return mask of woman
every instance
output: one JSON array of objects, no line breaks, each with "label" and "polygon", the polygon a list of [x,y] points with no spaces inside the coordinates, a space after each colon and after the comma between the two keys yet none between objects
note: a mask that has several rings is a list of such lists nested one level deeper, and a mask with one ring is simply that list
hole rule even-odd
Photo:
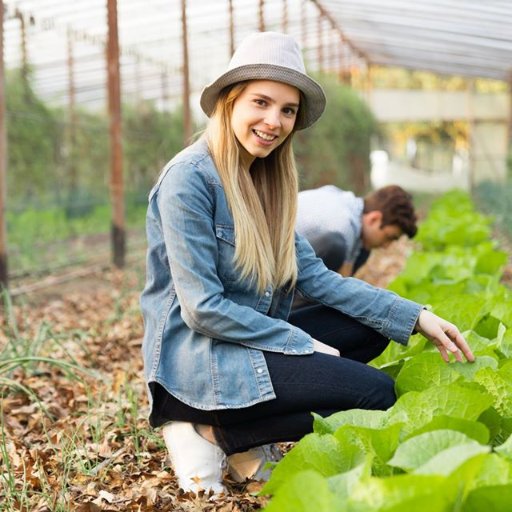
[{"label": "woman", "polygon": [[[203,137],[168,163],[150,195],[147,219],[148,252],[146,285],[141,300],[145,324],[143,351],[151,405],[150,422],[153,427],[164,426],[163,434],[178,481],[183,490],[223,492],[222,476],[226,457],[272,442],[296,440],[312,430],[311,410],[323,415],[350,408],[386,409],[395,402],[393,381],[387,375],[364,364],[381,353],[390,339],[405,344],[415,328],[437,345],[445,361],[451,351],[457,359],[475,359],[457,328],[414,303],[350,277],[344,278],[326,268],[303,237],[294,235],[298,182],[291,146],[292,132],[313,125],[326,107],[322,88],[306,74],[299,47],[291,36],[268,32],[249,36],[237,49],[226,72],[202,92],[201,106],[211,120]],[[320,304],[288,318],[295,289]]]}]

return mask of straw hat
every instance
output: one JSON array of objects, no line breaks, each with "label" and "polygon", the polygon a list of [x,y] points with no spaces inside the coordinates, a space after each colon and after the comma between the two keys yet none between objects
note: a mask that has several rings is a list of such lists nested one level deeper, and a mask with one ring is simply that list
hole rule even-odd
[{"label": "straw hat", "polygon": [[213,113],[219,93],[227,86],[243,81],[252,80],[269,80],[282,82],[297,88],[303,93],[305,99],[303,123],[297,124],[296,129],[303,129],[313,124],[320,116],[325,109],[326,100],[323,90],[319,84],[307,75],[299,46],[294,38],[285,34],[274,32],[258,32],[245,38],[235,52],[228,66],[228,70],[220,76],[203,90],[200,101],[201,107],[208,117]]}]

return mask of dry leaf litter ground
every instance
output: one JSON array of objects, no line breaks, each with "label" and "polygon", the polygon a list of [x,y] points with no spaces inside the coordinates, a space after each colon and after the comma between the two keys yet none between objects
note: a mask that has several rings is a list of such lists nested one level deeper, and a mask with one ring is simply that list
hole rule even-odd
[{"label": "dry leaf litter ground", "polygon": [[[151,431],[146,420],[148,406],[142,376],[141,348],[142,326],[138,301],[143,282],[142,264],[122,272],[110,271],[17,299],[15,305],[5,304],[0,321],[0,384],[1,398],[0,477],[0,510],[29,512],[164,511],[186,512],[199,510],[215,512],[243,512],[263,509],[267,498],[255,496],[259,488],[258,481],[239,484],[228,482],[228,495],[214,500],[205,496],[195,497],[181,492],[165,459],[164,447],[158,432]],[[412,244],[403,239],[386,250],[375,251],[369,262],[359,273],[359,277],[379,286],[385,286],[402,268]]]}]

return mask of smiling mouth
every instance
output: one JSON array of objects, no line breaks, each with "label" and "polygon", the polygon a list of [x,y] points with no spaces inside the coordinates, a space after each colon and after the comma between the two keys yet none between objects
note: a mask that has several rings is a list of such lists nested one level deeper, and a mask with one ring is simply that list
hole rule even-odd
[{"label": "smiling mouth", "polygon": [[255,135],[261,139],[266,142],[271,142],[277,139],[277,135],[275,135],[267,134],[261,131],[254,129],[252,130]]}]

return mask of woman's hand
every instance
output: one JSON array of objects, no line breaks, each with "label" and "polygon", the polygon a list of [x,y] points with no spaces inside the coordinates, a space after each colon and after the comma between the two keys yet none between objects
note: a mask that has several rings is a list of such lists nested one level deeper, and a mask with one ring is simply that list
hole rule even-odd
[{"label": "woman's hand", "polygon": [[432,342],[437,348],[446,362],[449,362],[449,352],[452,353],[457,361],[462,362],[462,352],[468,362],[474,362],[475,358],[469,346],[459,331],[457,327],[427,310],[423,310],[419,316],[415,327],[418,332],[422,334]]},{"label": "woman's hand", "polygon": [[336,349],[319,341],[315,339],[313,339],[313,347],[315,352],[320,352],[329,355],[337,356],[338,357],[340,356],[340,352]]}]

